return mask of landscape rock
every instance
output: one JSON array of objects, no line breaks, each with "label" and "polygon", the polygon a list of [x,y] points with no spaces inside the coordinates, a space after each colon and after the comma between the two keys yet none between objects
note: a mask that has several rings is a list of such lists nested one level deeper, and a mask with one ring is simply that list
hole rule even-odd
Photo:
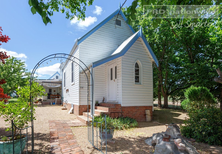
[{"label": "landscape rock", "polygon": [[[151,137],[146,139],[145,142],[146,143],[149,145],[154,147],[155,149],[155,150],[154,154],[198,154],[195,147],[194,147],[183,137],[182,136],[180,132],[179,126],[178,126],[175,124],[169,124],[167,128],[166,132],[158,133],[152,135],[154,136]],[[162,139],[166,137],[166,136],[170,136],[170,139],[168,140]]]},{"label": "landscape rock", "polygon": [[170,135],[172,139],[173,137],[174,139],[180,137],[181,137],[181,133],[179,128],[180,127],[175,124],[169,124],[167,130],[166,129],[166,134]]}]

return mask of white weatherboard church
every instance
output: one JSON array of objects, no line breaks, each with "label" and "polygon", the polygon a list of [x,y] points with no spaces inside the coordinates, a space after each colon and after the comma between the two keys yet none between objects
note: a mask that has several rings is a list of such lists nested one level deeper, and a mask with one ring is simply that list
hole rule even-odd
[{"label": "white weatherboard church", "polygon": [[[152,115],[153,101],[153,62],[158,66],[158,61],[142,32],[142,29],[136,32],[132,28],[126,21],[126,18],[120,9],[119,9],[112,14],[79,39],[75,43],[70,53],[72,55],[78,58],[86,64],[93,71],[94,87],[94,94],[93,99],[94,105],[97,101],[101,104],[95,108],[95,115],[99,115],[101,113],[106,113],[113,117],[116,113],[120,113],[123,116],[134,118],[139,121],[146,121],[146,110],[150,110],[150,116]],[[86,90],[87,88],[83,76],[85,75],[80,73],[82,71],[72,61],[66,61],[61,68],[63,77],[62,82],[63,86],[62,87],[63,101],[69,109],[73,107],[74,114],[79,115],[79,119],[85,119],[87,108],[87,97]],[[100,103],[105,99],[104,103]]]}]

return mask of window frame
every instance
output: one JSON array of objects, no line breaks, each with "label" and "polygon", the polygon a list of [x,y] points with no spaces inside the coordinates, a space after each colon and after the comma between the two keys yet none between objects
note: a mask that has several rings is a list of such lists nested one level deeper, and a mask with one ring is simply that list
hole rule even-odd
[{"label": "window frame", "polygon": [[[122,20],[117,18],[115,21],[115,25],[121,27],[122,27]],[[117,19],[120,23],[120,25],[117,24]]]},{"label": "window frame", "polygon": [[71,62],[71,83],[74,84],[75,82],[75,67],[74,62]]},{"label": "window frame", "polygon": [[66,72],[64,70],[63,77],[63,87],[66,88]]},{"label": "window frame", "polygon": [[[134,84],[137,85],[142,85],[143,78],[142,80],[143,75],[142,72],[143,72],[142,69],[142,65],[140,61],[138,60],[136,61],[135,61],[133,66],[133,70],[134,74],[133,72],[134,78],[133,76]],[[136,77],[136,71],[135,73],[136,69],[136,62],[138,64],[139,70],[139,82],[137,82],[135,81]]]},{"label": "window frame", "polygon": [[118,75],[117,74],[118,70],[117,72],[117,64],[114,68],[115,76],[114,74],[114,79],[117,79]]},{"label": "window frame", "polygon": [[113,78],[113,68],[111,66],[110,71],[110,79],[112,82]]}]

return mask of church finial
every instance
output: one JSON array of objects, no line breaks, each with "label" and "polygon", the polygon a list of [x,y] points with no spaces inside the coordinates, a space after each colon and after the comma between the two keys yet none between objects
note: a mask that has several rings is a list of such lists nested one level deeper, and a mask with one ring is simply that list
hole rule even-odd
[{"label": "church finial", "polygon": [[120,11],[121,10],[121,6],[122,7],[120,2],[119,7]]}]

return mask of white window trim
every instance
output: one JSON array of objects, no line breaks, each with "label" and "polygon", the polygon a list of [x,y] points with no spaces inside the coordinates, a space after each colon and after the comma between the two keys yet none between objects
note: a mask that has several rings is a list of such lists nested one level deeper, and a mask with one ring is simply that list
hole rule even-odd
[{"label": "white window trim", "polygon": [[[143,71],[142,62],[141,64],[140,60],[136,60],[133,65],[133,81],[135,85],[142,85],[143,83],[143,72],[142,69]],[[137,83],[135,81],[135,64],[138,63],[139,67],[139,81],[141,82]]]},{"label": "white window trim", "polygon": [[[75,63],[73,62],[71,62],[71,85],[74,85],[75,83]],[[72,74],[73,76],[73,82],[72,79]],[[72,68],[73,66],[73,70],[72,72]],[[73,73],[74,70],[74,75]]]},{"label": "white window trim", "polygon": [[66,89],[66,71],[64,71],[63,76],[63,88]]},{"label": "white window trim", "polygon": [[[115,27],[122,28],[123,28],[123,20],[119,18],[114,18],[114,23]],[[117,25],[116,24],[116,19],[120,20],[121,22],[121,26]]]}]

